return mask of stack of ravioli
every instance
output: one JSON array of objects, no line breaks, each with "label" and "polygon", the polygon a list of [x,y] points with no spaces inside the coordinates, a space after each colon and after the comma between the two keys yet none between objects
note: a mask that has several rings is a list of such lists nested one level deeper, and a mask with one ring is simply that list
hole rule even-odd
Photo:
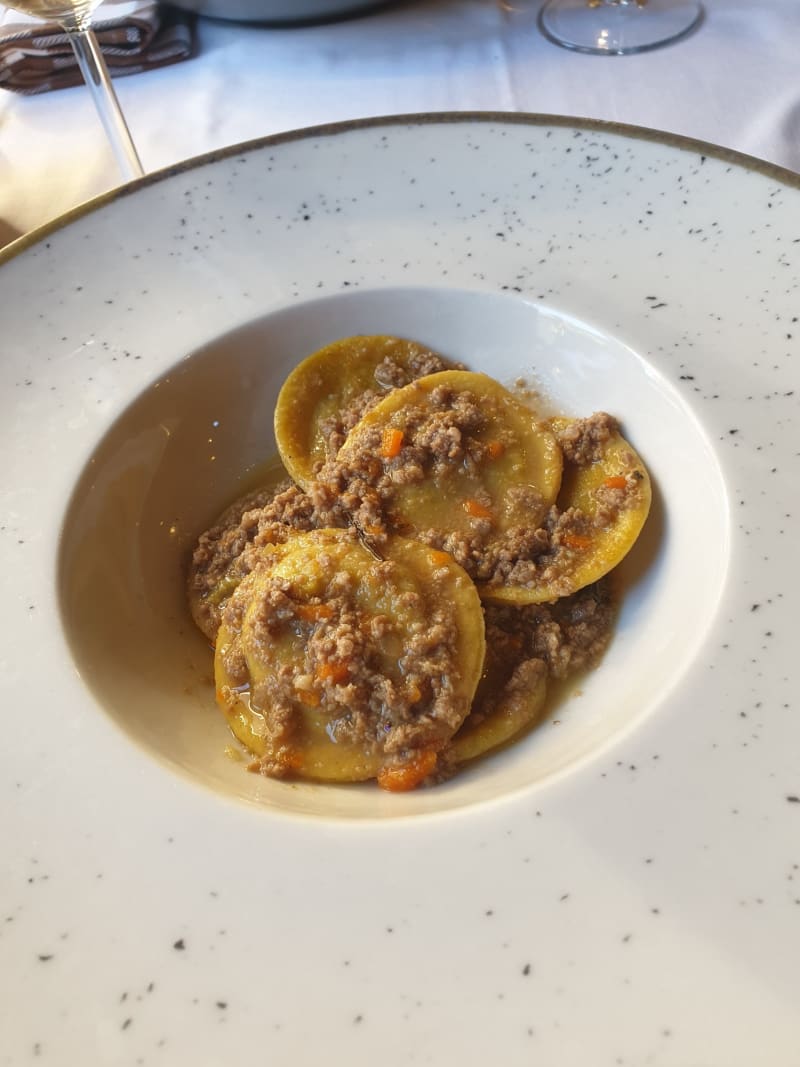
[{"label": "stack of ravioli", "polygon": [[234,503],[200,539],[189,571],[189,601],[194,618],[214,644],[217,699],[236,737],[252,755],[251,769],[273,776],[332,782],[377,781],[385,790],[403,791],[443,781],[470,762],[525,735],[542,716],[550,683],[596,664],[610,639],[615,607],[608,577],[637,540],[651,506],[648,471],[611,416],[595,415],[587,419],[541,418],[525,398],[485,375],[468,371],[414,341],[384,336],[358,336],[337,341],[306,358],[287,378],[278,397],[273,425],[284,478]]}]

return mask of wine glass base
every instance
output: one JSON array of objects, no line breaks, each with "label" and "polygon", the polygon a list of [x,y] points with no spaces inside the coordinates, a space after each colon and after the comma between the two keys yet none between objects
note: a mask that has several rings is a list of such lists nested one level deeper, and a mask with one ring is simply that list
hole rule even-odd
[{"label": "wine glass base", "polygon": [[563,47],[584,53],[610,55],[620,55],[641,52],[660,47],[680,39],[696,29],[703,17],[703,8],[699,0],[600,0],[594,7],[586,0],[548,0],[539,11],[539,25],[542,32],[549,40]]}]

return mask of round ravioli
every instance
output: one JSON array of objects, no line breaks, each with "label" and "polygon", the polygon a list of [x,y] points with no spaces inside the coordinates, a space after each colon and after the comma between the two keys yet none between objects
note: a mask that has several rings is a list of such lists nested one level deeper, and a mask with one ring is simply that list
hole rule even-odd
[{"label": "round ravioli", "polygon": [[349,507],[358,526],[367,533],[396,532],[448,551],[474,577],[483,559],[501,550],[511,530],[537,527],[556,498],[561,479],[562,455],[554,435],[546,425],[537,423],[531,410],[487,375],[464,371],[445,371],[422,378],[393,392],[366,414],[348,436],[336,459],[321,470],[320,484]]},{"label": "round ravioli", "polygon": [[451,743],[450,752],[454,763],[467,762],[498,748],[514,738],[538,719],[544,707],[547,694],[547,667],[542,659],[514,657],[507,659],[495,653],[491,643],[488,643],[485,670],[474,699],[472,710]]},{"label": "round ravioli", "polygon": [[480,585],[480,593],[484,598],[521,604],[540,604],[567,596],[597,581],[618,565],[634,545],[649,514],[652,494],[650,479],[642,460],[620,433],[615,420],[602,413],[584,420],[552,419],[551,424],[563,449],[565,460],[563,478],[556,509],[540,532],[542,544],[534,558],[516,560],[501,577]]},{"label": "round ravioli", "polygon": [[386,547],[386,559],[377,559],[350,530],[324,529],[298,534],[263,560],[243,579],[226,604],[216,644],[215,673],[218,700],[236,737],[258,758],[257,769],[275,777],[296,776],[313,780],[351,782],[376,777],[383,787],[399,791],[436,777],[440,754],[467,715],[482,672],[485,648],[483,613],[475,586],[452,558],[418,543],[394,537]]},{"label": "round ravioli", "polygon": [[541,719],[550,689],[550,680],[558,684],[597,665],[610,642],[615,615],[615,603],[607,581],[602,581],[553,603],[521,605],[484,602],[486,644],[485,668],[469,715],[451,743],[450,750],[454,762],[459,763],[474,759],[515,739]]},{"label": "round ravioli", "polygon": [[277,447],[287,471],[300,485],[306,485],[322,462],[337,452],[347,433],[368,409],[393,388],[403,386],[415,379],[454,365],[428,348],[413,341],[385,335],[365,335],[341,339],[317,351],[300,363],[284,382],[276,403],[274,425]]}]

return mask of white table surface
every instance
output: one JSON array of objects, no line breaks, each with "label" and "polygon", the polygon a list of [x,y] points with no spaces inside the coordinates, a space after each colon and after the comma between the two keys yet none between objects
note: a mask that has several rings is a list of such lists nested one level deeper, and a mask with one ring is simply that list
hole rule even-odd
[{"label": "white table surface", "polygon": [[[800,6],[795,0],[706,0],[707,19],[693,36],[659,50],[633,56],[586,56],[558,48],[541,36],[535,24],[540,0],[409,0],[364,16],[326,25],[272,28],[199,20],[197,57],[181,64],[117,80],[118,93],[147,171],[154,171],[206,151],[285,130],[358,117],[435,110],[513,110],[609,119],[687,135],[746,152],[795,170],[800,170],[800,66],[797,59]],[[87,91],[82,86],[30,98],[0,90],[0,244],[115,186],[120,180]]]}]

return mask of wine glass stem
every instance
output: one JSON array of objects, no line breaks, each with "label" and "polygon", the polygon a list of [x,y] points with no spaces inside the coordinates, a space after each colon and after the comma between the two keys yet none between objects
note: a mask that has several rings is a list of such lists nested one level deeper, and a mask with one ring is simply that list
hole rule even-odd
[{"label": "wine glass stem", "polygon": [[126,180],[144,176],[144,171],[121,109],[96,37],[91,29],[68,29],[69,39],[85,82],[90,88],[96,108],[123,176]]}]

